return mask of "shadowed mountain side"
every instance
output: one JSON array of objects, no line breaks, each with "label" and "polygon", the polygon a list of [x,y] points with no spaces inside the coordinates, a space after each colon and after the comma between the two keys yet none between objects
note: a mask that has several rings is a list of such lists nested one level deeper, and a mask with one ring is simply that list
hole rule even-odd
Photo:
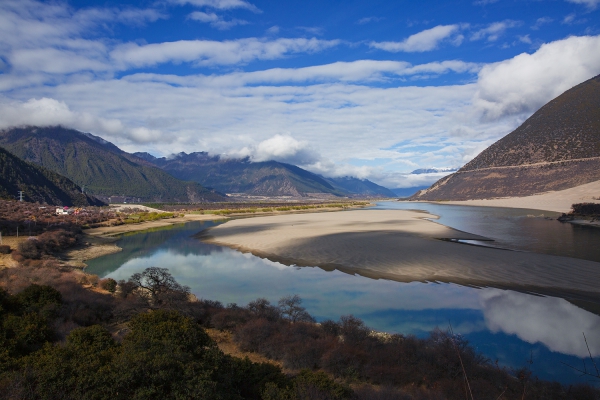
[{"label": "shadowed mountain side", "polygon": [[153,166],[148,165],[147,161],[143,160],[124,152],[111,143],[99,137],[58,126],[53,127],[21,127],[0,131],[0,145],[22,159],[41,166],[65,176],[95,195],[109,196],[113,195],[138,197],[145,201],[199,202],[207,201],[224,201],[225,197],[203,187],[195,182],[184,182]]},{"label": "shadowed mountain side", "polygon": [[[275,220],[266,218],[256,218],[250,221],[231,221],[208,231],[205,241],[230,247],[288,265],[317,266],[327,270],[333,269],[378,279],[389,279],[402,282],[421,281],[448,282],[472,286],[487,286],[555,295],[591,301],[600,302],[600,290],[596,284],[600,279],[600,263],[584,260],[535,253],[519,252],[453,243],[435,239],[440,238],[476,239],[481,237],[453,230],[426,220],[415,219],[415,213],[409,212],[399,213],[388,213],[373,217],[376,221],[371,228],[369,215],[348,216],[355,225],[348,224],[340,225],[340,218],[323,222],[312,220],[297,229],[295,219]],[[404,218],[405,222],[386,227],[380,224],[378,220],[382,215],[399,221]],[[256,223],[257,232],[246,229]],[[275,226],[274,222],[287,222],[286,228],[281,223]],[[377,211],[366,211],[373,214]]]},{"label": "shadowed mountain side", "polygon": [[419,192],[411,197],[412,200],[463,200],[513,196],[526,196],[553,190],[561,190],[600,180],[600,76],[597,76],[568,90],[542,107],[515,130],[487,148],[457,172],[441,179],[428,189]]},{"label": "shadowed mountain side", "polygon": [[428,189],[423,190],[412,197],[411,200],[451,200],[456,201],[508,197],[518,197],[551,191],[558,191],[600,180],[600,158],[578,161],[568,161],[532,166],[501,167],[482,170],[460,171],[438,181]]},{"label": "shadowed mountain side", "polygon": [[46,169],[24,161],[0,147],[0,198],[7,199],[15,199],[18,191],[23,191],[23,197],[26,201],[65,206],[101,206],[106,204],[101,201],[82,193],[79,187],[67,178]]}]

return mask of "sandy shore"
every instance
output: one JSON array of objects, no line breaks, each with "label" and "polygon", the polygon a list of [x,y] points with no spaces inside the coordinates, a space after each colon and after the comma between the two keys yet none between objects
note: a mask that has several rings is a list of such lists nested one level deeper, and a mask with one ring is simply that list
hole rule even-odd
[{"label": "sandy shore", "polygon": [[125,233],[145,230],[163,227],[173,225],[195,221],[202,221],[221,220],[228,219],[227,217],[207,214],[187,214],[183,217],[170,218],[131,224],[126,224],[115,226],[94,228],[85,230],[84,233],[90,236],[99,236],[106,237],[117,236]]},{"label": "sandy shore", "polygon": [[498,287],[600,302],[600,263],[570,258],[473,246],[446,241],[438,239],[484,239],[478,236],[458,231],[424,219],[436,217],[415,211],[393,210],[356,210],[345,212],[275,216],[233,220],[208,230],[203,240],[216,244],[223,245],[289,265],[318,266],[326,270],[336,269],[349,273],[404,282],[419,281],[451,282],[465,285]]},{"label": "sandy shore", "polygon": [[525,197],[520,197],[478,200],[456,201],[444,201],[443,204],[449,204],[479,206],[498,207],[519,208],[552,211],[563,213],[569,213],[572,204],[585,202],[600,203],[600,181],[596,181],[591,183],[560,191],[549,192]]}]

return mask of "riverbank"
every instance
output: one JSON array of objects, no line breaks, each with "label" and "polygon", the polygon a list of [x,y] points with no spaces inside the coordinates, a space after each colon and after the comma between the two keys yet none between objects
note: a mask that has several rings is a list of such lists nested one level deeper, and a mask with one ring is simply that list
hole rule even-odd
[{"label": "riverbank", "polygon": [[479,236],[455,230],[425,219],[437,217],[425,213],[401,210],[358,210],[336,213],[274,216],[234,220],[206,231],[203,241],[226,246],[289,265],[314,266],[379,279],[388,279],[403,282],[423,281],[456,283],[462,285],[483,287],[488,286],[600,302],[600,289],[596,284],[600,279],[600,263],[550,255],[512,251],[453,243],[448,239],[485,240]]},{"label": "riverbank", "polygon": [[[179,224],[197,221],[227,220],[231,218],[249,218],[261,216],[269,216],[294,214],[325,213],[344,211],[344,208],[334,207],[326,207],[299,209],[292,207],[287,207],[291,209],[262,212],[248,212],[244,210],[238,213],[232,211],[226,215],[213,213],[189,213],[182,216],[138,223],[125,224],[114,226],[106,226],[84,230],[84,238],[79,245],[60,254],[59,258],[67,265],[75,268],[85,268],[88,260],[122,251],[115,243],[120,235],[132,232],[139,232]],[[121,211],[125,209],[140,208],[140,205],[117,205],[114,207]],[[363,208],[371,204],[349,205],[345,209],[356,209]],[[146,207],[145,211],[163,212],[163,211]]]},{"label": "riverbank", "polygon": [[118,240],[118,236],[126,233],[142,231],[195,221],[206,221],[227,219],[227,217],[216,216],[212,215],[203,215],[188,214],[178,217],[138,223],[125,224],[116,226],[106,226],[84,230],[84,234],[80,244],[58,255],[58,258],[67,265],[74,268],[84,268],[87,266],[86,261],[103,256],[119,252],[123,250],[114,243]]},{"label": "riverbank", "polygon": [[555,191],[523,197],[472,200],[460,201],[448,201],[432,202],[445,204],[494,207],[517,208],[559,212],[560,213],[568,213],[571,209],[571,204],[582,203],[600,203],[600,181],[594,182],[560,191]]}]

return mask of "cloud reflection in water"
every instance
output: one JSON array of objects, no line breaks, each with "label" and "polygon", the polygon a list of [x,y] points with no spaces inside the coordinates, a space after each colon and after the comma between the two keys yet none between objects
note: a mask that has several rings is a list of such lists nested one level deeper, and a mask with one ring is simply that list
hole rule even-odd
[{"label": "cloud reflection in water", "polygon": [[553,351],[584,358],[589,356],[582,333],[585,333],[593,356],[600,356],[600,317],[577,307],[563,299],[551,297],[539,297],[510,291],[495,289],[486,289],[481,291],[480,298],[487,327],[494,333],[501,331],[505,333],[517,335],[520,339],[530,343],[540,342]]}]

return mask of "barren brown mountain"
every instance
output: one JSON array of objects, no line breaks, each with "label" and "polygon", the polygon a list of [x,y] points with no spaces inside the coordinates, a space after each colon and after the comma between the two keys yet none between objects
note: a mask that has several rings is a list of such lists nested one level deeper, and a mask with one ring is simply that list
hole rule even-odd
[{"label": "barren brown mountain", "polygon": [[490,146],[457,172],[441,179],[428,189],[421,191],[412,197],[413,200],[462,200],[520,196],[525,196],[549,191],[562,190],[600,180],[600,75],[570,89],[545,105],[514,131]]}]

